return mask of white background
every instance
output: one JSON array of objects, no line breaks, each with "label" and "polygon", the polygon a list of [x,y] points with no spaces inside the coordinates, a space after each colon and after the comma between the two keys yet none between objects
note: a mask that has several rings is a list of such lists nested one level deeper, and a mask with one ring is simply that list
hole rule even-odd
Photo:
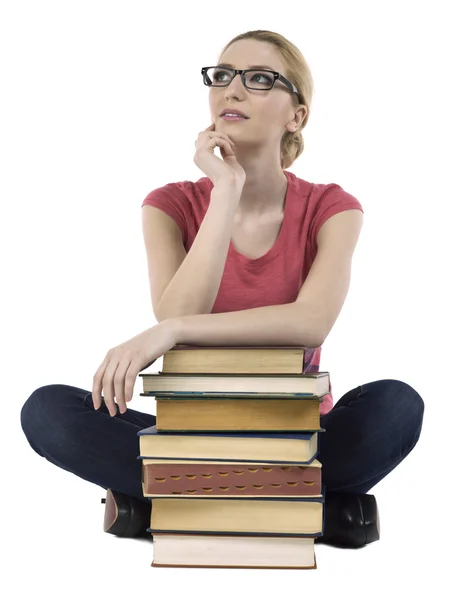
[{"label": "white background", "polygon": [[[1,86],[1,143],[2,376],[3,392],[1,450],[3,487],[1,544],[6,568],[1,585],[10,588],[5,598],[111,597],[195,597],[202,593],[221,599],[233,593],[272,598],[280,593],[339,598],[418,597],[442,577],[447,528],[445,501],[447,402],[447,288],[448,44],[443,2],[280,2],[275,5],[249,2],[19,2],[3,2],[0,13]],[[381,540],[356,551],[319,545],[316,571],[151,569],[152,545],[145,540],[115,538],[102,532],[102,489],[51,464],[31,450],[20,427],[20,408],[36,387],[61,382],[91,390],[92,378],[108,350],[154,324],[141,223],[141,201],[153,189],[173,181],[196,180],[204,175],[193,162],[197,134],[211,124],[207,89],[202,82],[200,67],[214,64],[222,48],[235,35],[253,29],[276,30],[297,45],[311,67],[315,88],[309,123],[304,131],[305,153],[288,169],[309,182],[337,183],[360,200],[365,211],[363,230],[354,256],[351,287],[341,315],[323,346],[321,368],[331,373],[335,401],[355,386],[386,377],[406,381],[422,395],[426,406],[422,435],[414,451],[373,490],[380,510]],[[140,377],[130,407],[155,414],[154,400],[140,397]],[[176,74],[178,85],[172,85],[166,74]]]}]

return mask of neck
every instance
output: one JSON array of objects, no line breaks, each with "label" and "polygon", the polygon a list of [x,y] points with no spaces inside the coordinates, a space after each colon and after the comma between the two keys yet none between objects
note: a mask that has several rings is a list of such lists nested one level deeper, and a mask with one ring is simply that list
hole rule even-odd
[{"label": "neck", "polygon": [[247,172],[246,180],[243,188],[237,212],[240,216],[259,217],[274,213],[278,214],[283,212],[286,193],[287,189],[287,180],[286,175],[282,171],[279,173],[262,173],[256,174]]},{"label": "neck", "polygon": [[262,217],[269,214],[274,214],[278,215],[283,212],[284,204],[288,181],[278,159],[277,163],[273,157],[256,156],[253,154],[249,155],[235,149],[237,159],[245,171],[246,177],[237,211],[237,215],[241,217]]}]

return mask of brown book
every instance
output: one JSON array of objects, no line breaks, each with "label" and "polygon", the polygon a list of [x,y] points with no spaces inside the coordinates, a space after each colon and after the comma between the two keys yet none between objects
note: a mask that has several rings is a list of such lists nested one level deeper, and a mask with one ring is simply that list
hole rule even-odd
[{"label": "brown book", "polygon": [[176,397],[166,398],[156,397],[156,431],[192,431],[293,431],[320,430],[320,405],[323,397],[268,398],[240,398],[218,397],[210,398],[205,396],[181,398]]},{"label": "brown book", "polygon": [[304,353],[308,348],[304,346],[211,346],[207,347],[183,344],[178,344],[164,354],[162,372],[167,373],[197,373],[199,364],[201,373],[229,373],[233,374],[243,373],[256,374],[268,371],[274,374],[295,374],[303,372],[304,362]]},{"label": "brown book", "polygon": [[153,497],[149,531],[153,533],[163,532],[174,533],[231,534],[236,535],[253,533],[265,535],[290,536],[301,535],[311,537],[322,536],[324,497],[290,498],[286,497],[256,498],[244,497],[210,498],[170,496],[172,497]]},{"label": "brown book", "polygon": [[285,537],[248,535],[246,536],[185,534],[153,533],[153,567],[251,568],[284,569],[316,569],[316,560],[313,537]]},{"label": "brown book", "polygon": [[157,373],[139,373],[143,380],[143,395],[159,395],[173,396],[186,394],[195,395],[214,395],[240,397],[269,396],[276,397],[315,396],[321,396],[329,393],[329,372],[314,372],[308,373],[275,375],[263,373],[257,375],[209,374],[198,373],[194,374],[174,373],[169,374],[161,372]]},{"label": "brown book", "polygon": [[194,461],[156,461],[152,459],[142,459],[142,488],[144,497],[170,496],[221,497],[238,496],[253,497],[288,496],[297,497],[319,497],[321,493],[321,463],[316,459],[309,465],[232,462],[233,463]]}]

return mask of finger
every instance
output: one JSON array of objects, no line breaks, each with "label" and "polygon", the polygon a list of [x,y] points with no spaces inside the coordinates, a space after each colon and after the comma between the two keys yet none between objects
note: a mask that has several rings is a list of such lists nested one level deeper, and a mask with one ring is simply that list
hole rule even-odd
[{"label": "finger", "polygon": [[212,138],[209,133],[205,132],[200,132],[198,139],[201,137],[206,139],[206,141],[216,138],[221,138],[226,140],[233,144],[234,144],[233,140],[231,139],[229,135],[223,132],[219,131],[215,131],[214,130]]},{"label": "finger", "polygon": [[103,376],[106,370],[107,366],[109,362],[109,357],[107,355],[97,370],[95,374],[93,379],[92,390],[92,398],[94,407],[97,411],[100,407],[102,402],[102,386]]},{"label": "finger", "polygon": [[221,131],[215,131],[214,129],[213,134],[215,136],[217,136],[222,137],[227,140],[231,143],[234,143],[233,139],[230,136],[230,135],[225,132]]},{"label": "finger", "polygon": [[234,149],[232,148],[236,145],[235,144],[233,141],[226,138],[223,138],[224,140],[227,144],[230,149]]},{"label": "finger", "polygon": [[220,150],[223,156],[223,152],[225,152],[225,154],[230,155],[234,154],[233,150],[230,144],[230,143],[225,140],[219,139],[216,145],[220,147]]},{"label": "finger", "polygon": [[234,154],[233,153],[233,152],[229,145],[230,144],[225,144],[224,146],[220,147],[220,151],[222,158],[226,158]]},{"label": "finger", "polygon": [[[215,132],[214,135],[214,137],[219,137],[225,140],[230,143],[230,144],[235,145],[235,143],[227,134],[220,132]],[[219,135],[220,134],[222,135]]]},{"label": "finger", "polygon": [[115,395],[117,403],[118,404],[120,413],[123,414],[126,410],[126,392],[125,390],[127,373],[129,369],[131,363],[131,359],[126,359],[124,358],[117,369],[114,378],[114,383]]},{"label": "finger", "polygon": [[115,416],[117,409],[114,399],[115,394],[114,391],[114,379],[115,373],[119,365],[117,358],[114,363],[110,361],[105,373],[103,377],[103,394],[105,401],[105,403],[111,416]]},{"label": "finger", "polygon": [[125,378],[125,398],[126,402],[130,402],[132,400],[135,381],[138,374],[140,370],[139,365],[135,359],[130,365]]},{"label": "finger", "polygon": [[230,142],[224,138],[216,137],[212,138],[210,138],[208,142],[207,141],[206,146],[210,148],[216,146],[222,146],[226,144],[230,145]]}]

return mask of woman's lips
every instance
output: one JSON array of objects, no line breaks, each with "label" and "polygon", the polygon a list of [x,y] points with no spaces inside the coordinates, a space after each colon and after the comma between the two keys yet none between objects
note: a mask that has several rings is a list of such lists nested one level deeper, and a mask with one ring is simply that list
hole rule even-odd
[{"label": "woman's lips", "polygon": [[240,117],[234,116],[230,116],[225,115],[221,116],[222,119],[228,121],[244,121],[248,119],[246,117],[238,116]]}]

